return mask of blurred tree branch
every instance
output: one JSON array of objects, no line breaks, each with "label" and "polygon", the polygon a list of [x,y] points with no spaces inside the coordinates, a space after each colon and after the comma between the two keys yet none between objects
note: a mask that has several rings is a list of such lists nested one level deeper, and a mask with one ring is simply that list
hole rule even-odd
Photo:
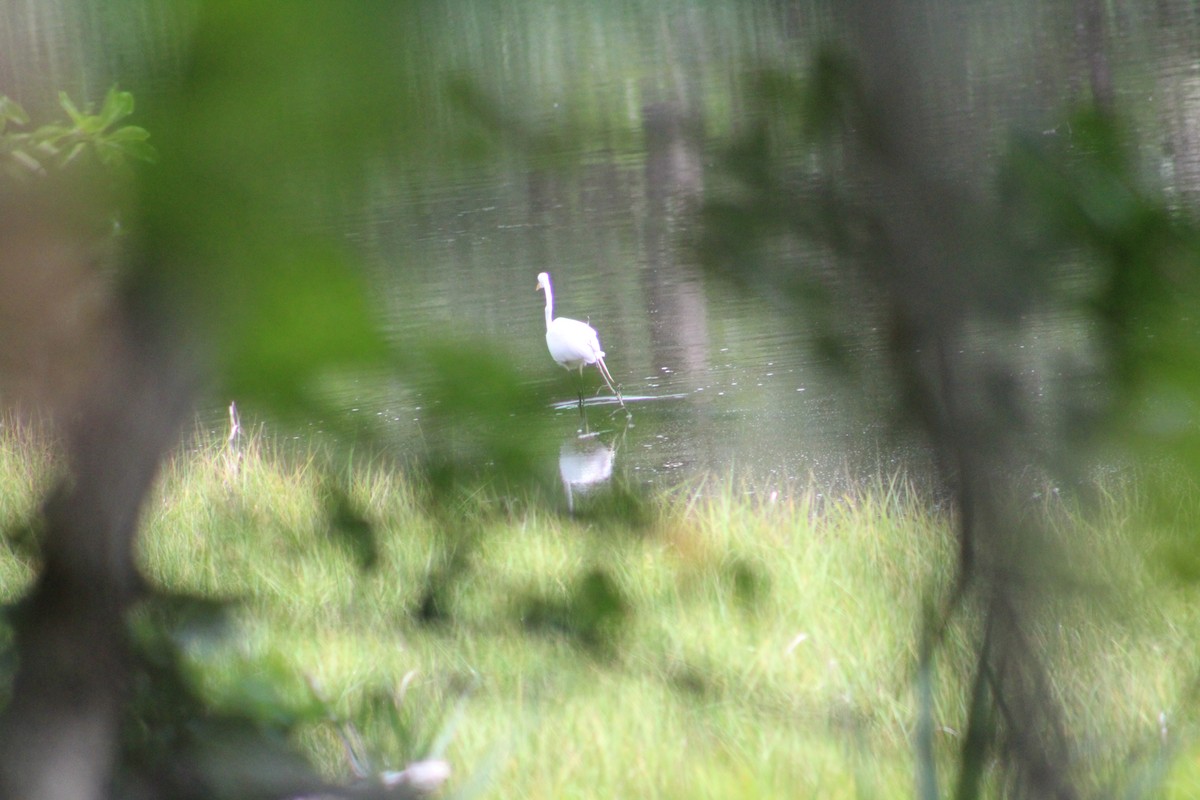
[{"label": "blurred tree branch", "polygon": [[[1092,365],[1072,365],[1078,372],[1123,388],[1151,362],[1129,353],[1145,337],[1130,334],[1129,322],[1153,318],[1160,264],[1187,249],[1160,207],[1132,191],[1105,91],[1102,20],[1093,4],[1078,4],[1099,113],[1078,116],[1071,153],[1019,146],[1000,166],[1000,192],[980,178],[992,172],[988,157],[950,134],[931,99],[955,65],[944,43],[961,41],[960,21],[901,2],[862,2],[843,9],[849,50],[820,53],[804,80],[766,71],[757,77],[763,112],[727,153],[736,193],[714,195],[705,208],[704,256],[739,282],[790,301],[821,323],[819,341],[831,360],[866,382],[890,376],[878,393],[927,441],[956,515],[958,551],[955,583],[927,619],[919,650],[923,686],[953,624],[967,628],[978,656],[970,684],[968,735],[961,743],[957,797],[979,797],[984,766],[997,756],[1020,796],[1066,798],[1079,796],[1087,782],[1045,649],[1044,626],[1056,592],[1069,591],[1072,554],[1056,544],[1038,515],[1026,513],[1026,475],[1070,463],[1063,452],[1093,432],[1099,414],[1078,413],[1087,403],[1075,387],[1060,387],[1061,408],[1038,408],[1007,340],[1019,336],[1021,321],[1050,307],[1079,303],[1054,283],[1062,246],[1094,248],[1100,288],[1087,312],[1101,323],[1110,371],[1102,378]],[[760,240],[779,234],[818,244],[839,269],[811,269],[761,256]],[[920,725],[924,797],[938,792],[931,724]],[[784,154],[803,144],[815,169]],[[884,353],[886,369],[869,359],[874,352]]]},{"label": "blurred tree branch", "polygon": [[[936,42],[911,36],[913,30],[930,30],[903,18],[908,6],[898,2],[860,2],[854,15],[864,75],[862,106],[866,111],[864,169],[873,188],[868,212],[878,223],[879,243],[873,255],[891,312],[890,352],[908,387],[908,406],[933,445],[943,475],[955,489],[960,551],[958,585],[944,616],[971,594],[977,594],[990,636],[980,665],[1000,720],[1006,760],[1029,796],[1067,799],[1077,796],[1070,773],[1070,744],[1045,661],[1028,630],[1043,608],[1037,564],[1054,556],[1042,533],[1020,518],[1012,501],[1019,494],[1012,478],[1037,459],[1027,440],[1025,403],[1007,359],[972,360],[966,353],[967,326],[1014,298],[996,296],[994,285],[1020,286],[1020,277],[997,246],[979,188],[947,178],[938,152],[945,149],[921,94],[922,77],[946,68],[938,59]],[[1029,304],[1018,299],[1012,320]]]}]

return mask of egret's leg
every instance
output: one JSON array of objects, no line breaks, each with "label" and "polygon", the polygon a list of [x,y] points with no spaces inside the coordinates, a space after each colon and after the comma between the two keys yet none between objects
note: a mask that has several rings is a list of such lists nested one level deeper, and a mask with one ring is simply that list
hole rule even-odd
[{"label": "egret's leg", "polygon": [[628,416],[632,416],[625,404],[620,391],[607,368],[603,358],[599,358],[596,363],[607,385],[617,398],[621,408],[625,410]]},{"label": "egret's leg", "polygon": [[579,370],[577,385],[578,399],[578,406],[583,426],[582,431],[584,434],[588,434],[588,425],[584,407],[583,392],[582,365]]}]

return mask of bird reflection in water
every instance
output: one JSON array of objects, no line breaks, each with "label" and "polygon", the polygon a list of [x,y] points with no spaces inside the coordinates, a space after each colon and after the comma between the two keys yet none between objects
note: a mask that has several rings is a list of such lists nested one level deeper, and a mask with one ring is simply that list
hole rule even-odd
[{"label": "bird reflection in water", "polygon": [[599,434],[582,435],[572,435],[565,439],[560,449],[559,470],[567,500],[568,512],[574,514],[576,496],[589,494],[609,482],[612,476],[618,442],[614,438],[611,443],[606,443]]}]

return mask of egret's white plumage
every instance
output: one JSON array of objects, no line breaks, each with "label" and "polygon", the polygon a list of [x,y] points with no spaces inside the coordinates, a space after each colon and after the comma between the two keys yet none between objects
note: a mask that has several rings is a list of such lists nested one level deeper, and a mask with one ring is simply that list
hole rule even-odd
[{"label": "egret's white plumage", "polygon": [[612,378],[604,361],[605,353],[601,348],[597,332],[589,324],[573,319],[553,316],[553,295],[549,273],[541,272],[537,279],[537,289],[545,292],[546,343],[552,358],[565,369],[578,371],[582,375],[583,366],[596,364],[606,383],[624,408],[623,399]]}]

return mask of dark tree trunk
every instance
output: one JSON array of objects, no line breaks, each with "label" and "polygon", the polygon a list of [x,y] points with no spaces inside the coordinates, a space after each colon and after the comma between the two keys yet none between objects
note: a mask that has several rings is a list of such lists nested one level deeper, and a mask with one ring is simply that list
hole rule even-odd
[{"label": "dark tree trunk", "polygon": [[[192,383],[163,340],[164,333],[148,323],[144,310],[111,305],[73,343],[67,361],[76,369],[71,390],[58,397],[54,415],[65,452],[67,471],[45,502],[42,515],[42,570],[33,589],[20,605],[14,620],[18,664],[10,703],[0,720],[0,797],[33,800],[100,798],[108,785],[118,745],[118,731],[129,675],[125,616],[141,588],[133,554],[139,516],[163,458],[176,442],[192,397]],[[11,225],[0,233],[8,257],[0,256],[0,290],[16,291],[29,280],[30,263],[14,254],[51,250],[86,254],[87,247],[65,247],[78,231],[32,224],[22,213],[7,215]],[[90,263],[66,264],[59,265],[82,274],[93,268]]]}]

